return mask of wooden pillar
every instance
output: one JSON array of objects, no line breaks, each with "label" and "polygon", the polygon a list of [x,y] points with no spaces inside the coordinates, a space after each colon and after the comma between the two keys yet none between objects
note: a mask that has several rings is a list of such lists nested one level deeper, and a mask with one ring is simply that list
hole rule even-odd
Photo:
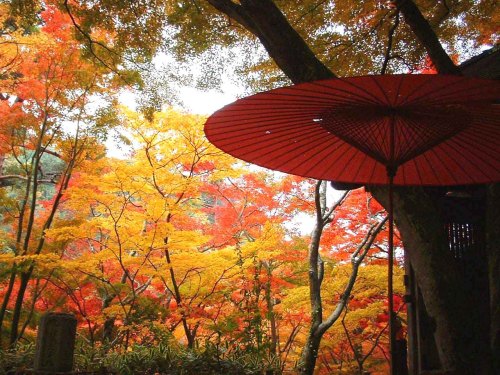
[{"label": "wooden pillar", "polygon": [[487,221],[488,225],[486,229],[487,243],[488,274],[489,280],[490,325],[489,329],[493,371],[496,374],[500,373],[500,216],[499,212],[500,202],[500,185],[499,183],[488,186],[487,197],[488,202]]},{"label": "wooden pillar", "polygon": [[405,295],[405,299],[407,311],[407,322],[408,360],[408,371],[410,375],[417,375],[419,368],[418,361],[419,355],[418,344],[419,346],[418,335],[417,316],[416,299],[417,289],[413,270],[408,258],[405,253],[405,276],[404,283],[406,292]]}]

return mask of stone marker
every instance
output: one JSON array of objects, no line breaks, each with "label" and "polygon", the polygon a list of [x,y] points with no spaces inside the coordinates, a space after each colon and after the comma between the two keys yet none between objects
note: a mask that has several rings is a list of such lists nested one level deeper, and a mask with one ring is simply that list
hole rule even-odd
[{"label": "stone marker", "polygon": [[63,313],[54,313],[50,312],[43,315],[40,321],[37,338],[34,366],[34,371],[51,372],[68,372],[72,371],[73,365],[73,356],[75,344],[76,330],[77,321],[73,314]]}]

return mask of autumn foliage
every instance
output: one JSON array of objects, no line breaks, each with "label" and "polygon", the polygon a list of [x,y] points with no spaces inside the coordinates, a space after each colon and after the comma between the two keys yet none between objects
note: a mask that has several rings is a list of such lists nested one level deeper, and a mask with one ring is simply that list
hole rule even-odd
[{"label": "autumn foliage", "polygon": [[[118,160],[104,157],[85,161],[72,176],[51,227],[44,230],[45,245],[39,254],[4,251],[2,255],[3,271],[15,266],[19,273],[26,267],[34,266],[25,296],[23,318],[28,324],[22,335],[29,340],[34,336],[38,318],[44,311],[71,311],[78,317],[80,334],[94,347],[104,346],[110,350],[127,350],[136,345],[152,345],[167,339],[191,348],[210,343],[216,347],[218,355],[228,357],[242,352],[254,355],[268,367],[282,370],[293,369],[305,339],[309,318],[306,259],[308,235],[300,229],[313,213],[311,205],[314,184],[310,181],[263,171],[250,171],[209,144],[202,136],[203,118],[178,113],[172,110],[158,113],[151,122],[134,112],[123,109],[120,116],[134,142],[133,159]],[[344,317],[325,337],[318,363],[319,369],[356,368],[356,361],[364,361],[364,368],[381,369],[387,367],[387,322],[385,253],[387,234],[383,231],[365,261]],[[327,286],[324,292],[326,307],[334,306],[350,274],[349,257],[358,243],[362,241],[371,223],[384,215],[380,206],[362,190],[355,190],[341,206],[324,238],[321,252],[326,265]],[[51,194],[37,201],[36,219],[42,221],[53,203]],[[7,233],[14,225],[4,213],[4,227]],[[17,295],[19,284],[17,280],[11,295]],[[5,319],[3,330],[8,333],[10,326]],[[6,314],[14,307],[11,298]]]},{"label": "autumn foliage", "polygon": [[[109,353],[125,353],[139,346],[166,345],[191,349],[210,348],[218,360],[241,357],[258,362],[263,370],[290,371],[296,366],[310,323],[307,262],[310,225],[314,216],[314,181],[250,168],[212,146],[203,136],[203,118],[168,108],[149,116],[115,105],[116,77],[88,60],[72,33],[72,20],[49,2],[41,15],[44,25],[35,32],[12,36],[23,47],[14,49],[10,43],[1,46],[2,72],[0,110],[0,255],[1,345],[5,349],[33,341],[41,314],[48,311],[68,311],[76,315],[81,346]],[[358,280],[340,321],[324,337],[317,365],[321,373],[362,369],[383,372],[387,367],[387,335],[386,265],[387,231],[382,229],[361,265]],[[321,241],[321,256],[325,265],[324,309],[334,309],[350,276],[351,256],[373,226],[386,216],[381,206],[363,189],[352,191],[336,211]],[[112,120],[129,136],[130,152],[124,159],[106,157],[103,142],[111,124],[109,108],[113,108]],[[404,303],[396,296],[398,314],[404,321]],[[6,20],[6,10],[0,5],[1,15]],[[396,285],[397,292],[402,295],[402,285]]]}]

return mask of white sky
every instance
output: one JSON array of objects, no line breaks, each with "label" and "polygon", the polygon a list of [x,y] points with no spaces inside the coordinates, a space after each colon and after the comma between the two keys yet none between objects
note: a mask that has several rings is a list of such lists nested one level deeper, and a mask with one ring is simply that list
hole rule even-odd
[{"label": "white sky", "polygon": [[[215,90],[203,91],[190,87],[184,87],[180,89],[180,96],[186,110],[191,113],[203,115],[209,115],[226,105],[236,100],[237,90],[235,87],[225,87],[223,93]],[[121,103],[133,109],[136,108],[135,98],[133,93],[129,91],[125,91],[120,94],[119,99]]]},{"label": "white sky", "polygon": [[226,105],[236,100],[236,94],[227,92],[222,93],[214,90],[206,92],[201,91],[194,88],[187,87],[180,90],[181,92],[181,97],[187,110],[191,113],[205,115],[209,115]]}]

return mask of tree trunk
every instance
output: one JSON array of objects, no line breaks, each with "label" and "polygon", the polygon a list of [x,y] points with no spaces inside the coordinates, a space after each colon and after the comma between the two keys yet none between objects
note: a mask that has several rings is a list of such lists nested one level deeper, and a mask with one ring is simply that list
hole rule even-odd
[{"label": "tree trunk", "polygon": [[28,271],[20,274],[20,284],[14,307],[10,333],[10,340],[9,342],[11,347],[14,347],[18,339],[18,335],[20,319],[24,297],[32,272],[32,266]]},{"label": "tree trunk", "polygon": [[[103,325],[102,340],[103,342],[107,343],[111,343],[113,339],[113,331],[115,323],[115,319],[116,320],[114,316],[111,316],[106,318]],[[116,296],[113,292],[112,294],[108,295],[103,299],[102,310],[106,309],[110,306],[112,301]]]},{"label": "tree trunk", "polygon": [[440,74],[453,74],[457,75],[461,74],[460,70],[453,62],[442,46],[428,21],[423,16],[416,4],[411,0],[396,0],[395,3],[403,15],[406,23],[411,29],[417,38],[426,50],[437,69]]},{"label": "tree trunk", "polygon": [[315,191],[316,222],[309,247],[309,285],[311,316],[311,326],[299,361],[298,370],[301,374],[313,374],[322,337],[325,333],[339,318],[347,305],[358,275],[359,268],[378,234],[382,229],[388,218],[382,220],[376,224],[372,224],[370,229],[355,251],[351,255],[352,270],[341,297],[333,311],[324,318],[323,313],[321,291],[324,274],[324,263],[319,254],[320,243],[323,230],[330,222],[335,209],[343,202],[347,195],[347,192],[330,207],[327,207],[326,190],[327,185],[325,181],[317,181]]},{"label": "tree trunk", "polygon": [[0,308],[0,347],[1,349],[2,339],[3,323],[8,305],[14,286],[17,273],[16,270],[16,266],[14,265],[11,270],[9,281],[9,283],[5,292],[1,307]]},{"label": "tree trunk", "polygon": [[[68,186],[70,181],[76,156],[76,150],[71,161],[70,161],[62,178],[61,185],[55,197],[50,213],[43,226],[42,230],[42,234],[39,239],[34,255],[39,255],[43,250],[45,242],[45,230],[50,229],[64,193]],[[23,303],[28,284],[36,266],[32,263],[27,271],[20,274],[20,286],[18,290],[14,307],[10,336],[10,345],[13,346],[19,338],[19,326]],[[32,198],[29,214],[29,218],[23,246],[23,255],[28,253],[29,249],[30,240],[32,240],[32,233],[35,220],[35,213],[37,205],[38,179],[38,166],[41,159],[42,152],[38,152],[35,161]],[[22,227],[18,227],[18,236],[21,233]],[[37,149],[41,149],[40,144]]]},{"label": "tree trunk", "polygon": [[[164,251],[165,257],[169,270],[170,279],[172,283],[174,292],[174,298],[177,304],[178,308],[181,308],[181,320],[187,341],[187,345],[190,349],[194,348],[195,342],[196,330],[191,330],[188,323],[186,313],[182,306],[183,300],[178,283],[176,279],[174,269],[171,261],[170,254],[168,247],[169,238],[167,237],[163,240],[166,246]],[[168,221],[170,221],[170,217],[169,215]]]},{"label": "tree trunk", "polygon": [[[115,325],[116,318],[113,316],[109,316],[111,317],[107,317],[103,325],[103,335],[102,333],[103,341],[106,342],[111,343],[113,339],[113,332]],[[103,310],[111,306],[112,301],[117,297],[117,293],[113,292],[110,294],[108,294],[104,297],[103,302],[102,310]],[[123,284],[127,281],[127,272],[124,272],[120,280],[120,283]]]},{"label": "tree trunk", "polygon": [[323,333],[318,332],[317,327],[311,327],[307,337],[306,344],[302,350],[300,362],[298,369],[299,373],[303,375],[313,375],[315,367],[319,349]]},{"label": "tree trunk", "polygon": [[327,223],[329,218],[324,216],[327,211],[326,202],[326,183],[321,181],[317,181],[315,189],[316,222],[311,237],[308,254],[309,264],[309,270],[308,274],[309,282],[309,289],[311,316],[311,326],[303,349],[301,353],[298,369],[301,374],[312,374],[315,366],[320,343],[324,332],[319,331],[319,327],[323,321],[323,317],[321,293],[321,286],[323,279],[323,264],[319,254],[320,242],[323,230]]},{"label": "tree trunk", "polygon": [[271,262],[263,262],[263,266],[265,267],[268,279],[264,285],[265,291],[265,298],[267,309],[266,316],[269,322],[270,326],[271,335],[270,340],[269,349],[270,359],[277,355],[278,341],[278,334],[275,314],[274,311],[274,302],[272,296],[271,283],[272,271],[272,267]]}]

